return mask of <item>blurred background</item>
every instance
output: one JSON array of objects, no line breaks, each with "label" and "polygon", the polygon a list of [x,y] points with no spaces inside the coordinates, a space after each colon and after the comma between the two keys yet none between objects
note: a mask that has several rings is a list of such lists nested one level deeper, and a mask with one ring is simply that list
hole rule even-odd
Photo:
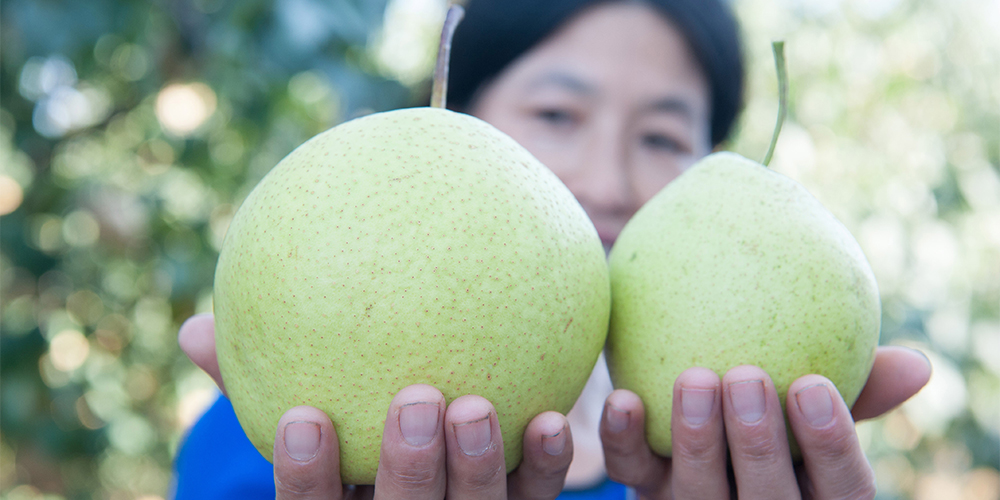
[{"label": "blurred background", "polygon": [[[444,0],[94,0],[88,1],[4,0],[0,8],[0,401],[0,499],[165,499],[169,493],[172,458],[184,433],[215,396],[214,384],[182,355],[175,341],[180,323],[194,313],[210,311],[214,265],[226,228],[236,208],[256,182],[286,154],[314,134],[360,114],[422,103],[445,9]],[[873,265],[883,298],[882,343],[914,346],[927,354],[935,369],[930,383],[917,397],[880,420],[859,424],[860,436],[877,474],[881,499],[1000,499],[1000,28],[1000,1],[984,0],[732,0],[743,25],[750,66],[748,104],[738,132],[727,148],[757,159],[766,150],[776,111],[776,86],[769,40],[785,38],[791,82],[791,110],[771,166],[804,184],[853,231]]]}]

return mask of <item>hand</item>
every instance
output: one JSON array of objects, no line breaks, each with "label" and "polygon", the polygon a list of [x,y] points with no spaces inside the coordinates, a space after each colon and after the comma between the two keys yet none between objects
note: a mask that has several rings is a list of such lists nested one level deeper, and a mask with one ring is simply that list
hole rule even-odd
[{"label": "hand", "polygon": [[[778,395],[768,374],[754,366],[733,367],[721,380],[711,369],[693,368],[682,373],[675,382],[672,415],[672,458],[659,457],[650,450],[645,438],[644,406],[637,395],[627,390],[616,390],[607,398],[600,429],[610,478],[635,488],[642,499],[727,499],[738,495],[740,499],[775,498],[873,498],[875,494],[874,473],[862,451],[854,427],[855,421],[881,416],[914,395],[930,378],[930,365],[921,353],[901,347],[880,347],[871,375],[851,412],[830,380],[818,375],[807,375],[796,380],[789,388],[786,408],[791,429],[802,451],[803,462],[793,466]],[[727,480],[727,449],[730,454],[735,481]]]},{"label": "hand", "polygon": [[[379,466],[375,486],[345,487],[340,481],[339,447],[334,425],[323,411],[307,406],[291,408],[279,420],[274,445],[275,485],[278,499],[428,498],[479,499],[503,498],[554,499],[560,493],[572,456],[572,440],[568,423],[563,415],[555,412],[541,413],[530,422],[524,434],[524,457],[520,466],[510,475],[505,474],[503,443],[495,410],[488,400],[477,396],[462,396],[447,404],[439,390],[427,385],[413,385],[399,391],[390,404],[383,433]],[[224,386],[215,351],[214,318],[210,315],[198,315],[187,320],[181,328],[178,339],[180,346],[192,361],[210,375],[225,394]]]}]

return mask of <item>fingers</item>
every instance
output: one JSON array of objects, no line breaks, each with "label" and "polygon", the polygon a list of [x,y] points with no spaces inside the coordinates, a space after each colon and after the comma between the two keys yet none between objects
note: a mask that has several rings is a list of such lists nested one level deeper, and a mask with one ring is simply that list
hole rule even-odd
[{"label": "fingers", "polygon": [[766,372],[754,366],[739,366],[728,371],[723,378],[723,413],[726,432],[739,498],[798,498],[800,494],[792,465],[782,409],[775,387]]},{"label": "fingers", "polygon": [[325,413],[313,407],[299,406],[287,411],[279,420],[275,438],[273,459],[276,500],[338,500],[342,498],[343,489],[340,480],[339,448],[337,438],[331,421]]},{"label": "fingers", "polygon": [[874,474],[861,448],[849,410],[833,384],[827,378],[817,375],[807,375],[798,379],[790,386],[786,403],[790,426],[802,452],[812,498],[823,499],[834,498],[873,499],[876,491]]},{"label": "fingers", "polygon": [[609,478],[620,483],[633,487],[642,495],[654,498],[667,497],[664,493],[669,494],[669,462],[651,451],[646,441],[644,407],[639,397],[631,391],[620,389],[615,391],[607,398],[600,426],[600,432]]},{"label": "fingers", "polygon": [[524,458],[518,468],[508,479],[508,497],[512,499],[555,499],[563,489],[567,472],[573,456],[573,444],[568,421],[564,416],[556,412],[546,412],[535,417],[529,424],[524,433]]},{"label": "fingers", "polygon": [[875,363],[868,380],[852,410],[854,419],[858,421],[877,417],[891,410],[913,396],[928,382],[931,372],[930,364],[925,355],[916,350],[900,346],[878,347]]},{"label": "fingers", "polygon": [[214,316],[210,314],[194,315],[183,323],[178,334],[178,342],[181,348],[194,364],[210,375],[222,392],[225,394],[222,378],[217,359],[215,341]]},{"label": "fingers", "polygon": [[439,499],[444,497],[446,488],[444,417],[446,412],[445,398],[440,391],[428,385],[413,385],[400,390],[391,402],[384,427],[379,465],[376,476],[375,499]]},{"label": "fingers", "polygon": [[730,499],[727,476],[727,456],[726,435],[723,422],[721,381],[715,371],[705,368],[691,368],[682,373],[676,380],[674,386],[671,425],[672,444],[671,471],[672,479],[671,490],[675,499]]},{"label": "fingers", "polygon": [[486,399],[478,396],[466,395],[456,399],[448,406],[444,427],[446,439],[447,467],[447,498],[455,500],[476,499],[505,499],[507,490],[503,443],[495,409]]}]

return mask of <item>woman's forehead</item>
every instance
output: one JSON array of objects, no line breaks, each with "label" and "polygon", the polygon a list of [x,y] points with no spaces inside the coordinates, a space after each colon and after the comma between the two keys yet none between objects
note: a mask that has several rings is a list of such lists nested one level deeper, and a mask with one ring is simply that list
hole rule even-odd
[{"label": "woman's forehead", "polygon": [[682,34],[665,18],[651,8],[640,4],[620,3],[603,5],[586,10],[513,63],[501,76],[524,91],[530,91],[540,87],[553,86],[578,93],[591,95],[611,90],[620,91],[627,87],[637,92],[662,93],[676,87],[692,87],[704,90],[704,99],[708,98],[707,80]]}]

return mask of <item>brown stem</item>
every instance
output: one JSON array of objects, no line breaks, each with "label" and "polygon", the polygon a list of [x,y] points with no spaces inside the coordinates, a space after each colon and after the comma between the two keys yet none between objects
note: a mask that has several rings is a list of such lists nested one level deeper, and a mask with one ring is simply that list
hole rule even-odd
[{"label": "brown stem", "polygon": [[446,109],[446,100],[449,63],[452,40],[454,32],[458,24],[464,16],[464,9],[459,5],[451,5],[448,10],[442,31],[436,66],[433,79],[431,102],[431,107]]}]

